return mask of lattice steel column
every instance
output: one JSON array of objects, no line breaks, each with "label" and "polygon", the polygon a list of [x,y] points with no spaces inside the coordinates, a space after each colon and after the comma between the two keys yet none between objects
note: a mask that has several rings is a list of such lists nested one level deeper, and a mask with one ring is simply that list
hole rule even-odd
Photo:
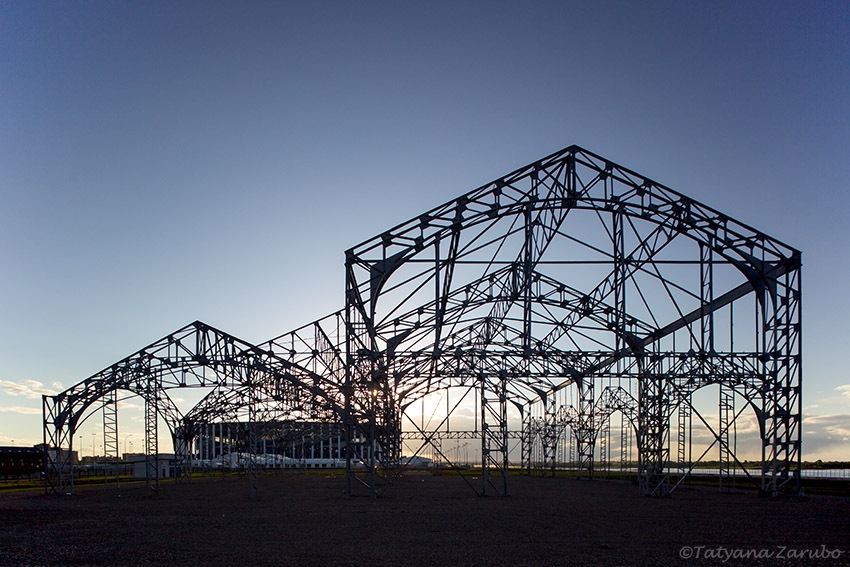
[{"label": "lattice steel column", "polygon": [[615,351],[620,351],[626,344],[625,340],[626,334],[626,283],[628,279],[628,266],[625,256],[625,252],[623,220],[623,213],[619,210],[615,210],[612,214],[612,233],[613,255],[613,279],[612,288],[614,299],[614,314],[613,318],[615,337]]},{"label": "lattice steel column", "polygon": [[736,437],[735,429],[735,394],[733,389],[721,383],[719,391],[719,432],[718,436],[719,452],[719,487],[722,491],[725,483],[727,489],[734,487],[734,477],[732,473],[732,463],[735,453],[733,444]]},{"label": "lattice steel column", "polygon": [[191,483],[192,479],[193,458],[191,449],[194,437],[193,432],[193,427],[185,423],[175,428],[173,436],[173,442],[175,450],[175,471],[177,482],[187,482]]},{"label": "lattice steel column", "polygon": [[247,467],[249,482],[249,494],[251,498],[256,497],[258,489],[258,477],[256,457],[257,449],[257,431],[258,427],[257,420],[257,396],[255,378],[255,372],[251,367],[245,370],[246,375],[245,380],[247,386],[248,406],[247,441],[248,460]]},{"label": "lattice steel column", "polygon": [[[112,462],[115,469],[115,474],[114,478],[117,484],[120,478],[120,470],[117,464],[120,460],[119,452],[118,433],[117,404],[117,390],[114,389],[105,395],[103,406],[103,421],[104,453],[106,462]],[[110,475],[105,474],[105,481],[109,483]]]},{"label": "lattice steel column", "polygon": [[669,473],[667,467],[669,459],[669,450],[667,442],[669,434],[669,416],[670,406],[668,400],[669,393],[668,382],[660,371],[660,361],[647,360],[646,369],[639,385],[638,402],[638,473],[641,492],[646,495],[659,496],[666,495],[669,491]]},{"label": "lattice steel column", "polygon": [[713,264],[713,250],[708,246],[700,243],[700,277],[701,299],[700,311],[701,315],[700,322],[700,328],[701,334],[699,347],[702,352],[710,354],[714,353],[714,309],[709,308],[714,303]]},{"label": "lattice steel column", "polygon": [[[626,292],[626,284],[629,278],[628,270],[629,266],[626,257],[623,211],[620,207],[612,212],[613,273],[613,284],[615,319],[615,351],[619,352],[627,347],[626,337],[627,333],[626,323],[627,317]],[[605,416],[600,433],[600,455],[601,467],[606,473],[610,473],[610,449],[609,444],[611,407]],[[624,468],[623,439],[624,435],[621,429],[621,461],[620,465],[621,473]],[[621,377],[623,370],[623,360],[616,360],[616,374]],[[610,192],[613,200],[613,187]],[[611,401],[616,404],[616,400]]]},{"label": "lattice steel column", "polygon": [[43,410],[44,430],[43,439],[45,450],[44,460],[45,464],[44,486],[46,494],[73,494],[74,490],[73,461],[73,440],[76,429],[76,417],[72,412],[67,398],[63,393],[56,396],[43,396]]},{"label": "lattice steel column", "polygon": [[[482,495],[487,495],[489,490],[493,490],[496,494],[504,496],[509,495],[508,484],[508,450],[506,376],[502,371],[497,380],[481,379],[481,414],[482,436]],[[492,470],[497,471],[501,479],[493,478]],[[488,386],[492,386],[493,392],[488,392]]]},{"label": "lattice steel column", "polygon": [[802,357],[801,284],[800,257],[799,253],[787,261],[787,269],[783,275],[769,280],[762,294],[763,330],[763,348],[762,361],[768,387],[763,401],[764,419],[762,489],[774,495],[784,491],[800,493],[802,407],[801,398]]},{"label": "lattice steel column", "polygon": [[579,403],[576,433],[576,438],[578,453],[578,479],[584,479],[586,474],[588,478],[592,478],[594,469],[594,450],[596,430],[594,420],[595,397],[592,378],[586,377],[583,382],[578,383]]},{"label": "lattice steel column", "polygon": [[380,413],[379,431],[378,458],[384,475],[396,474],[401,468],[401,414],[397,407],[394,397],[391,392],[391,388],[387,387],[381,391],[379,407]]},{"label": "lattice steel column", "polygon": [[118,461],[120,457],[119,452],[117,410],[117,390],[112,390],[104,396],[103,411],[103,429],[105,458]]},{"label": "lattice steel column", "polygon": [[678,476],[677,483],[682,481],[682,478],[690,471],[691,462],[690,439],[691,441],[690,429],[692,421],[692,413],[691,396],[689,395],[680,400],[677,413],[677,464]]},{"label": "lattice steel column", "polygon": [[548,396],[544,396],[543,401],[545,412],[543,429],[542,434],[543,456],[544,461],[543,466],[543,475],[546,476],[547,470],[554,478],[556,469],[556,458],[557,444],[559,433],[557,419],[556,396],[553,394]]},{"label": "lattice steel column", "polygon": [[[714,254],[711,245],[715,240],[710,236],[708,243],[700,243],[699,249],[700,257],[700,325],[699,350],[706,357],[716,355],[714,347],[714,309],[709,308],[714,302]],[[719,423],[719,482],[722,489],[725,476],[729,475],[729,462],[730,458],[728,428],[734,417],[734,407],[731,414],[724,405],[726,398],[723,383],[720,387]],[[684,464],[681,460],[685,453],[685,436],[684,427],[689,427],[692,417],[692,407],[689,396],[687,400],[683,400],[679,407],[679,420],[678,445],[680,478],[676,481],[681,483],[681,478],[685,471],[690,471],[690,463]]]},{"label": "lattice steel column", "polygon": [[146,484],[149,494],[158,494],[160,477],[159,470],[158,435],[158,403],[159,391],[156,372],[148,375],[149,379],[146,386],[144,417],[145,422]]},{"label": "lattice steel column", "polygon": [[[352,496],[354,489],[358,484],[367,488],[371,498],[377,498],[376,484],[379,425],[378,420],[380,393],[386,389],[386,368],[381,368],[378,359],[380,355],[376,340],[373,319],[375,298],[365,302],[358,288],[354,270],[365,267],[358,264],[356,258],[348,250],[346,260],[346,306],[345,310],[346,342],[346,359],[343,391],[344,399],[343,417],[346,434],[346,496]],[[372,292],[377,291],[387,271],[391,269],[390,264],[385,261],[368,265],[368,272],[375,287]],[[362,463],[365,467],[365,480],[358,477],[357,468]]]}]

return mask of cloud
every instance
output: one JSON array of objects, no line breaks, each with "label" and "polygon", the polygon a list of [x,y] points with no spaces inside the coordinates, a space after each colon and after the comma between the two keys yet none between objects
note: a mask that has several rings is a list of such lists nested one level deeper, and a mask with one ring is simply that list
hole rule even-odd
[{"label": "cloud", "polygon": [[[0,380],[0,387],[7,395],[24,397],[30,399],[39,399],[44,395],[55,395],[57,392],[55,388],[48,388],[43,383],[33,380],[22,380],[15,382],[4,380]],[[57,382],[52,385],[56,386]]]},{"label": "cloud", "polygon": [[841,394],[850,398],[850,384],[846,384],[848,385],[842,385],[835,388],[834,390],[840,392]]},{"label": "cloud", "polygon": [[803,423],[804,431],[821,431],[825,433],[829,436],[839,437],[845,440],[850,440],[850,414],[836,414],[832,415],[812,415],[804,418]]},{"label": "cloud", "polygon": [[808,460],[820,459],[831,460],[850,460],[850,414],[834,414],[830,415],[811,415],[804,417],[803,424],[804,441],[803,446],[803,459]]},{"label": "cloud", "polygon": [[38,415],[42,414],[42,410],[38,408],[25,407],[21,406],[0,406],[0,413],[15,413],[29,415]]}]

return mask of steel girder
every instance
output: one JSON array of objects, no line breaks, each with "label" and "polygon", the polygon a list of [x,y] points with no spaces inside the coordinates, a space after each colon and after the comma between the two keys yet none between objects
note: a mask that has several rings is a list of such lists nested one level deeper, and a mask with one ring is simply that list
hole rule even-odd
[{"label": "steel girder", "polygon": [[[799,482],[801,407],[800,252],[705,205],[574,145],[433,209],[346,251],[344,407],[349,424],[368,423],[372,445],[383,448],[384,463],[374,459],[366,485],[374,496],[375,477],[397,460],[398,413],[412,397],[450,385],[485,384],[481,401],[505,397],[517,405],[575,385],[584,393],[578,421],[593,424],[594,383],[613,377],[630,381],[628,389],[638,399],[638,451],[643,489],[657,494],[665,482],[671,409],[679,404],[672,386],[685,376],[707,384],[724,381],[711,373],[732,361],[745,363],[732,373],[743,376],[758,412],[764,457],[762,486],[766,491],[796,490]],[[758,311],[758,323],[746,332],[749,345],[742,354],[714,323],[715,315],[732,319],[732,304]],[[580,427],[580,456],[592,468],[592,432]],[[501,412],[482,416],[482,427],[504,429],[507,417]],[[665,360],[700,359],[699,372],[676,373],[680,367]],[[588,218],[603,230],[594,238],[583,235]],[[503,467],[486,456],[493,453],[485,446],[482,468]],[[349,469],[348,493],[358,484]]]}]

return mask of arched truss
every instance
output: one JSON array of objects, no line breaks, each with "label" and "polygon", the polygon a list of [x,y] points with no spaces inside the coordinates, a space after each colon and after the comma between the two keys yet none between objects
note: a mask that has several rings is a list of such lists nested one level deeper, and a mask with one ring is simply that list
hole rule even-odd
[{"label": "arched truss", "polygon": [[[580,476],[594,472],[594,447],[612,413],[619,410],[635,430],[640,484],[648,495],[669,491],[671,423],[678,420],[678,456],[683,455],[681,425],[701,414],[690,402],[693,392],[707,384],[721,384],[720,425],[715,435],[728,464],[736,460],[728,434],[739,413],[734,409],[734,390],[755,410],[760,429],[762,460],[761,487],[768,491],[799,490],[801,406],[800,252],[685,196],[574,145],[431,210],[346,251],[345,309],[256,346],[196,321],[58,395],[44,397],[45,448],[73,447],[74,431],[98,403],[103,405],[105,429],[119,389],[145,399],[146,454],[156,456],[157,414],[169,425],[177,453],[185,455],[199,426],[218,420],[247,422],[250,438],[265,423],[324,421],[344,424],[348,495],[362,485],[373,497],[400,464],[401,438],[417,434],[428,442],[465,435],[481,440],[481,493],[508,493],[509,440],[520,440],[523,466],[529,469],[534,446],[541,446],[547,468],[554,467],[556,445],[566,427],[574,441]],[[475,402],[476,432],[425,431],[406,414],[410,406],[433,393],[451,390],[463,392],[443,421],[468,397]],[[47,490],[66,490],[69,452],[48,453]],[[168,396],[170,388],[207,387],[208,394],[184,416]],[[519,427],[509,425],[510,412],[519,413]],[[366,463],[364,475],[353,464]]]},{"label": "arched truss", "polygon": [[577,444],[583,468],[592,468],[596,392],[613,382],[627,389],[637,400],[639,475],[644,492],[658,494],[668,490],[669,422],[691,382],[746,383],[749,400],[758,410],[763,452],[762,488],[771,492],[799,488],[801,406],[800,252],[717,211],[574,145],[411,219],[346,252],[345,389],[347,424],[375,433],[366,443],[382,447],[365,480],[349,471],[349,492],[362,480],[374,494],[376,480],[397,462],[403,410],[417,396],[448,386],[473,387],[479,391],[482,421],[482,475],[497,492],[507,493],[508,404],[525,407],[553,400],[560,389],[577,389]]},{"label": "arched truss", "polygon": [[[47,451],[45,485],[47,491],[61,493],[73,489],[70,461],[77,427],[93,412],[103,407],[105,415],[116,411],[117,392],[124,391],[143,399],[145,406],[145,451],[148,461],[148,484],[155,491],[157,487],[158,417],[167,423],[173,440],[179,471],[191,466],[188,451],[200,425],[219,419],[241,420],[248,424],[249,437],[258,431],[262,423],[311,420],[338,421],[342,413],[342,397],[337,387],[322,377],[276,355],[203,323],[195,322],[155,342],[57,395],[43,397],[44,421],[44,440],[46,449],[67,447],[69,451]],[[184,416],[168,393],[178,388],[202,388],[207,394]],[[254,469],[249,466],[252,488],[256,489]],[[117,437],[114,441],[117,458]]]}]

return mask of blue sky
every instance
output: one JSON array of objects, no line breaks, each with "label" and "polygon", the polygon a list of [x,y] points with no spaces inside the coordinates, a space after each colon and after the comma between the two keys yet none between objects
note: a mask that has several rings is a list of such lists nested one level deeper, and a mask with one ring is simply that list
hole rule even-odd
[{"label": "blue sky", "polygon": [[7,2],[0,4],[0,349],[0,444],[31,444],[41,441],[41,393],[60,391],[196,318],[256,342],[317,319],[343,305],[343,251],[382,230],[574,142],[657,180],[804,251],[804,458],[850,458],[850,373],[842,355],[850,343],[847,258],[850,162],[850,8],[845,2],[449,2],[445,3]]}]

